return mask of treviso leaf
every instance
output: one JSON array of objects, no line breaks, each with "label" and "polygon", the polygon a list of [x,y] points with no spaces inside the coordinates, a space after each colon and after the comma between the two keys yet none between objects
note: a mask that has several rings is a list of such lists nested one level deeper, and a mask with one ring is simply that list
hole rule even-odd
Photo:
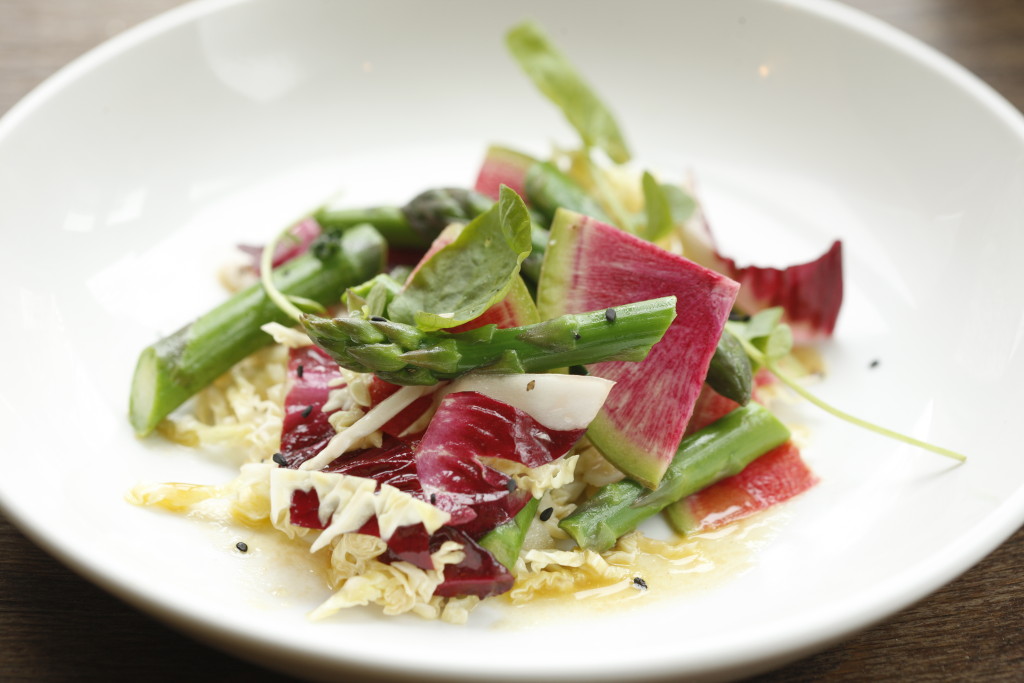
[{"label": "treviso leaf", "polygon": [[542,93],[561,109],[571,125],[577,130],[586,146],[601,148],[615,163],[624,163],[630,160],[630,153],[620,130],[611,112],[584,81],[580,75],[562,53],[557,50],[538,26],[532,22],[525,22],[513,28],[507,35],[507,44],[513,56]]},{"label": "treviso leaf", "polygon": [[530,216],[523,200],[507,186],[502,186],[497,203],[466,226],[455,240],[433,255],[415,274],[404,291],[397,295],[388,307],[388,315],[392,320],[415,325],[421,330],[432,331],[454,327],[474,319],[506,296],[519,272],[522,263],[532,249]]}]

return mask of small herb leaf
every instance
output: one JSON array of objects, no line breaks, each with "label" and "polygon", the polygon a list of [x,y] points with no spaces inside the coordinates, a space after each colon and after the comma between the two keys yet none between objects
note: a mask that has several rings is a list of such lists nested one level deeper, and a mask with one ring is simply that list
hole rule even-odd
[{"label": "small herb leaf", "polygon": [[571,125],[576,129],[586,146],[601,148],[615,163],[624,163],[630,160],[630,153],[620,130],[611,112],[584,81],[569,61],[548,39],[538,25],[532,22],[525,22],[513,28],[507,35],[508,48],[521,67],[544,95],[561,109]]}]

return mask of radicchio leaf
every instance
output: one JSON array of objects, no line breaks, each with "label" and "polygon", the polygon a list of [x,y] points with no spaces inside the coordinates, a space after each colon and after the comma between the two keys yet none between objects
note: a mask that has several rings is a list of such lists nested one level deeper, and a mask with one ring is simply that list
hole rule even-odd
[{"label": "radicchio leaf", "polygon": [[735,260],[719,252],[704,212],[698,207],[684,223],[684,250],[687,257],[707,267],[722,273],[739,282],[741,287],[736,303],[744,312],[752,314],[771,307],[780,306],[786,311],[783,320],[790,325],[795,339],[802,342],[831,337],[842,305],[843,291],[842,243],[837,239],[823,255],[809,262],[780,268],[749,265],[740,267]]},{"label": "radicchio leaf", "polygon": [[[612,384],[599,378],[564,375],[494,375],[483,378],[468,377],[454,384],[453,389],[441,402],[417,450],[417,469],[424,492],[452,517],[449,524],[462,529],[475,538],[512,518],[529,500],[528,494],[515,488],[513,479],[480,462],[480,456],[509,460],[532,468],[549,463],[565,454],[583,434],[603,403]],[[545,407],[543,419],[537,410],[541,401],[552,401],[553,390],[558,386],[581,397],[560,415]],[[553,389],[537,388],[540,382],[550,385]]]},{"label": "radicchio leaf", "polygon": [[[287,230],[283,236],[278,240],[272,259],[272,267],[276,268],[306,252],[322,231],[318,222],[312,218],[307,218],[300,221]],[[260,262],[263,250],[263,246],[239,245],[239,249],[253,258],[252,266],[255,272],[260,274]]]},{"label": "radicchio leaf", "polygon": [[[435,593],[443,596],[466,595],[490,596],[507,591],[512,585],[512,575],[486,550],[479,546],[465,531],[443,527],[432,535],[420,523],[398,527],[387,540],[387,550],[378,558],[384,562],[405,561],[426,570],[432,569],[431,553],[436,552],[445,540],[454,540],[462,544],[465,559],[457,565],[446,565],[444,582]],[[291,350],[289,375],[292,385],[286,400],[286,416],[282,439],[282,453],[289,467],[294,468],[317,453],[335,434],[321,408],[327,401],[331,381],[340,376],[337,365],[316,346]],[[386,484],[424,500],[430,500],[424,493],[417,474],[415,451],[417,443],[386,435],[380,447],[353,451],[334,460],[324,471],[373,479],[380,485]],[[327,525],[320,518],[320,501],[315,489],[293,492],[289,512],[290,522],[298,526],[323,530]],[[406,415],[429,407],[429,396],[425,406],[413,404],[385,426],[385,433],[403,428],[399,422],[415,420],[419,415]],[[376,403],[384,399],[397,387],[375,379],[370,391]],[[381,537],[376,518],[371,518],[355,532]]]}]

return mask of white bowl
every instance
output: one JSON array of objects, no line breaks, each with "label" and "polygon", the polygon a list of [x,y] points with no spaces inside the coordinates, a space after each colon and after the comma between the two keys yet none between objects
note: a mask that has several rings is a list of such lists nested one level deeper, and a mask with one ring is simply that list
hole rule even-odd
[{"label": "white bowl", "polygon": [[[342,2],[204,1],[169,13],[107,43],[50,79],[0,121],[0,303],[7,314],[0,354],[0,429],[7,439],[0,457],[0,504],[27,534],[71,566],[127,600],[213,644],[297,675],[401,675],[455,679],[725,677],[753,673],[822,648],[922,598],[975,563],[1024,523],[1024,460],[1015,430],[1024,366],[1024,283],[1017,261],[1024,248],[1024,123],[1019,113],[962,69],[905,36],[842,6],[826,2],[738,1],[594,3]],[[573,135],[506,57],[501,35],[526,16],[539,19],[612,105],[644,165],[663,170],[695,170],[725,251],[763,263],[801,260],[841,236],[846,250],[847,302],[834,340],[822,348],[829,372],[817,393],[855,413],[969,454],[963,466],[844,425],[803,406],[797,414],[811,436],[805,455],[823,482],[777,515],[745,570],[731,573],[703,591],[677,593],[654,606],[501,625],[509,610],[485,607],[463,627],[357,611],[317,624],[304,617],[326,592],[302,567],[283,569],[270,551],[242,556],[230,550],[239,532],[129,506],[122,497],[138,481],[226,481],[231,469],[155,439],[136,441],[126,421],[127,390],[137,351],[222,298],[213,273],[233,243],[261,241],[341,187],[352,204],[401,201],[427,186],[471,183],[485,145],[493,140],[543,153],[551,141],[571,144]]]}]

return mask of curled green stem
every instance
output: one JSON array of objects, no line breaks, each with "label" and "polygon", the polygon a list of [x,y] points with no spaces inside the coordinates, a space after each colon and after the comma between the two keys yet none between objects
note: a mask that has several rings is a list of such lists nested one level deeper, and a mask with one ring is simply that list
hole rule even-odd
[{"label": "curled green stem", "polygon": [[962,462],[966,461],[966,456],[962,454],[912,437],[886,428],[859,418],[837,408],[819,398],[808,391],[796,381],[780,369],[774,361],[768,361],[763,363],[766,368],[790,389],[811,403],[832,415],[850,423],[889,438]]}]

